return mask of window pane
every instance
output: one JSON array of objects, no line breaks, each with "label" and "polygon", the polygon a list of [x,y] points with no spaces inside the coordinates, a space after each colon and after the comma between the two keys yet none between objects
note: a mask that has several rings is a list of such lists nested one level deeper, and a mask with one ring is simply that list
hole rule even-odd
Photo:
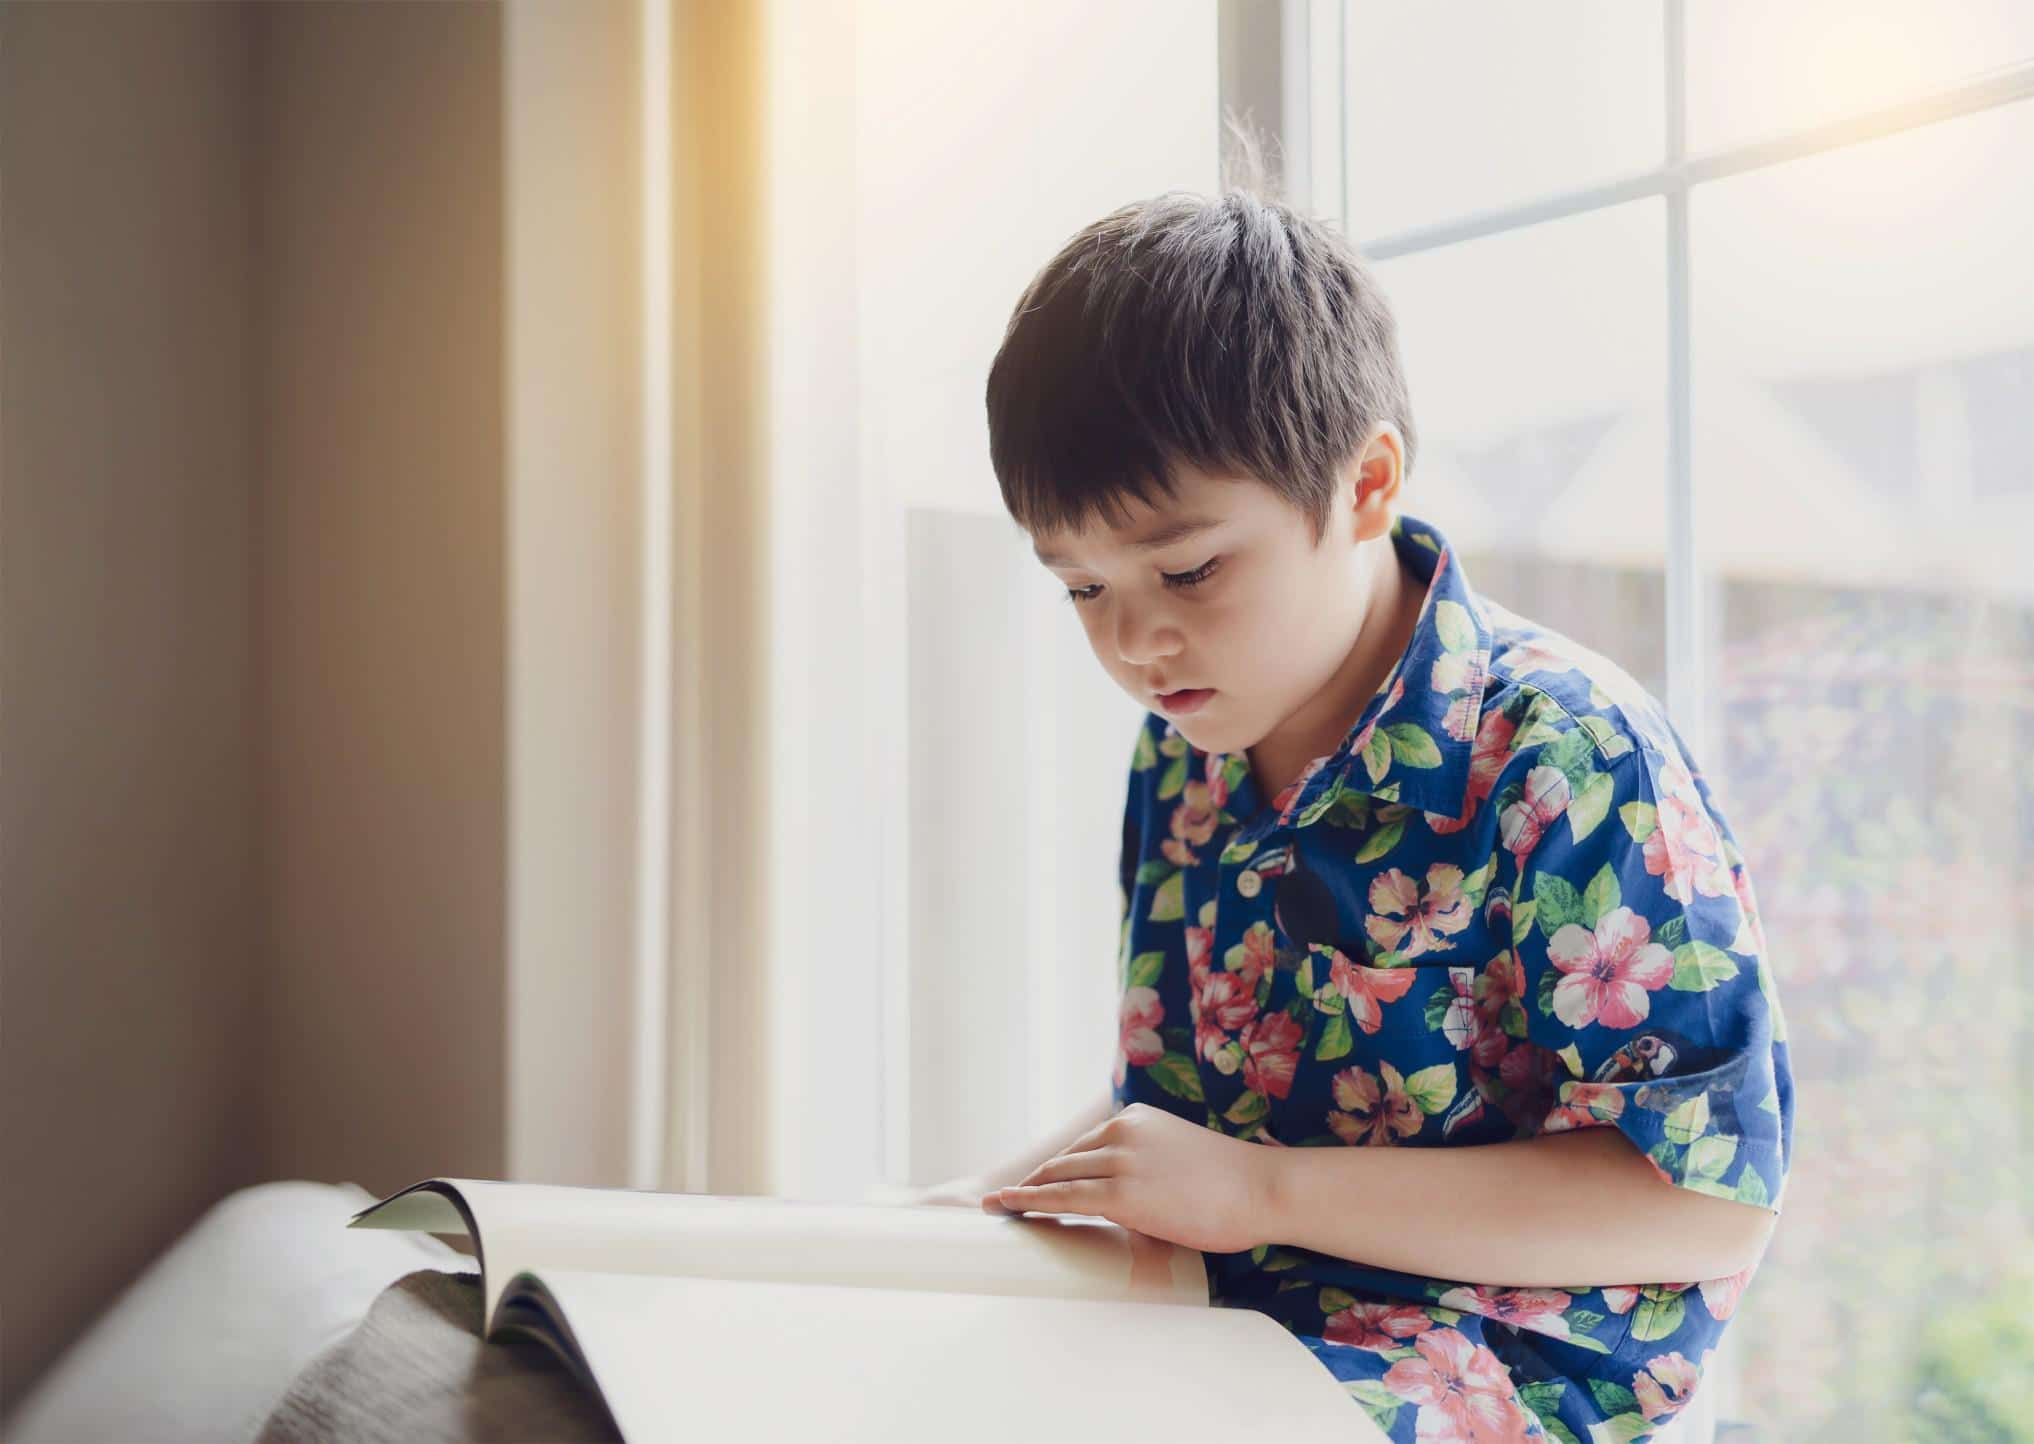
[{"label": "window pane", "polygon": [[1487,0],[1441,6],[1412,0],[1350,0],[1344,49],[1350,233],[1360,240],[1657,167],[1664,154],[1663,30],[1658,0],[1592,0],[1555,6],[1527,6]]},{"label": "window pane", "polygon": [[1496,600],[1615,659],[1654,693],[1664,696],[1663,610],[1665,430],[1663,205],[1647,201],[1382,263],[1375,267],[1398,316],[1419,443],[1403,509],[1438,526],[1459,551],[1471,581]]},{"label": "window pane", "polygon": [[2026,962],[2034,917],[2034,564],[2034,192],[2000,179],[2034,173],[2034,103],[2023,103],[1697,190],[1693,203],[1694,464],[1700,540],[1712,580],[1711,712],[1719,796],[1750,859],[1786,1017],[1801,1126],[1787,1210],[1744,1317],[1742,1405],[1763,1438],[1873,1440],[2008,1438],[2025,1426],[2024,1397],[1985,1392],[1984,1382],[2026,1377],[2025,1304],[2034,1291],[2028,1199],[2034,1198],[2034,974]]},{"label": "window pane", "polygon": [[2021,0],[1968,0],[1926,5],[1910,0],[1791,0],[1778,6],[1767,0],[1705,0],[1687,6],[1690,145],[1698,152],[1891,104],[2003,65],[2034,59],[2034,7]]}]

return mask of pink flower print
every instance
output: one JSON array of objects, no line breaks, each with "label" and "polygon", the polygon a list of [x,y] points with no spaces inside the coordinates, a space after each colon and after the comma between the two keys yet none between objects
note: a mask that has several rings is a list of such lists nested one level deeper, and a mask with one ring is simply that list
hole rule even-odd
[{"label": "pink flower print", "polygon": [[1471,922],[1471,913],[1462,892],[1463,870],[1452,865],[1437,863],[1428,869],[1426,895],[1409,876],[1396,867],[1372,880],[1368,895],[1372,915],[1366,921],[1366,930],[1382,949],[1401,952],[1408,960],[1451,945],[1442,940],[1445,935],[1462,931]]},{"label": "pink flower print", "polygon": [[1230,948],[1225,958],[1225,965],[1229,971],[1238,975],[1251,987],[1255,988],[1265,970],[1274,964],[1276,951],[1276,936],[1272,928],[1262,920],[1252,924],[1238,943]]},{"label": "pink flower print", "polygon": [[1163,1006],[1155,988],[1140,986],[1126,989],[1121,1000],[1119,1016],[1119,1041],[1114,1070],[1114,1083],[1120,1088],[1125,1083],[1126,1065],[1147,1066],[1163,1056],[1164,1049],[1157,1030],[1164,1017]]},{"label": "pink flower print", "polygon": [[1289,814],[1306,785],[1330,758],[1325,755],[1311,759],[1298,776],[1277,794],[1272,803],[1282,825],[1290,820]]},{"label": "pink flower print", "polygon": [[1299,1024],[1286,1012],[1278,1011],[1260,1015],[1244,1026],[1240,1038],[1244,1053],[1242,1065],[1246,1087],[1269,1097],[1282,1099],[1288,1096],[1294,1077],[1302,1031]]},{"label": "pink flower print", "polygon": [[1542,646],[1537,640],[1527,640],[1508,649],[1498,660],[1499,664],[1521,678],[1537,672],[1559,673],[1576,670],[1574,661]]},{"label": "pink flower print", "polygon": [[1185,926],[1184,931],[1188,970],[1191,983],[1197,989],[1204,983],[1212,965],[1212,929],[1198,926]]},{"label": "pink flower print", "polygon": [[1420,1334],[1413,1343],[1419,1357],[1398,1360],[1381,1379],[1388,1390],[1419,1405],[1415,1435],[1420,1444],[1524,1444],[1535,1428],[1517,1397],[1509,1372],[1488,1348],[1475,1343],[1457,1329],[1440,1326]]},{"label": "pink flower print", "polygon": [[1742,1294],[1758,1265],[1756,1261],[1738,1273],[1717,1279],[1700,1281],[1699,1289],[1705,1309],[1717,1321],[1727,1320],[1733,1315]]},{"label": "pink flower print", "polygon": [[1161,853],[1178,867],[1193,867],[1198,861],[1198,855],[1193,849],[1204,846],[1212,837],[1219,820],[1216,808],[1210,804],[1208,785],[1199,781],[1185,784],[1181,799],[1171,813],[1169,824],[1171,836],[1161,844]]},{"label": "pink flower print", "polygon": [[1760,915],[1748,871],[1740,865],[1732,868],[1732,879],[1752,950],[1762,958],[1768,955]]},{"label": "pink flower print", "polygon": [[1254,992],[1236,974],[1212,970],[1190,997],[1190,1011],[1195,1028],[1196,1048],[1201,1058],[1211,1062],[1232,1033],[1244,1027],[1257,1013]]},{"label": "pink flower print", "polygon": [[1541,1132],[1569,1131],[1614,1122],[1623,1112],[1624,1096],[1617,1085],[1580,1082],[1571,1082],[1561,1087],[1559,1104],[1547,1114],[1541,1126]]},{"label": "pink flower print", "polygon": [[1444,716],[1443,731],[1454,741],[1469,741],[1473,734],[1471,729],[1480,711],[1488,680],[1489,653],[1478,649],[1471,652],[1446,652],[1436,660],[1431,676],[1432,690],[1448,694],[1456,694]]},{"label": "pink flower print", "polygon": [[1506,1091],[1498,1101],[1500,1109],[1517,1129],[1528,1130],[1538,1126],[1554,1105],[1560,1082],[1568,1077],[1567,1069],[1559,1055],[1540,1045],[1527,1041],[1518,1041],[1505,1053],[1496,1072]]},{"label": "pink flower print", "polygon": [[1205,783],[1208,805],[1217,811],[1226,806],[1230,793],[1226,772],[1228,754],[1208,753],[1205,759],[1204,769]]},{"label": "pink flower print", "polygon": [[1676,1350],[1650,1359],[1646,1368],[1634,1376],[1631,1388],[1647,1421],[1661,1421],[1680,1411],[1689,1401],[1700,1377],[1698,1369]]},{"label": "pink flower print", "polygon": [[1600,918],[1593,933],[1575,922],[1560,927],[1548,944],[1548,956],[1564,975],[1553,990],[1554,1013],[1567,1026],[1577,1030],[1597,1021],[1613,1029],[1631,1028],[1649,1015],[1649,992],[1665,986],[1674,974],[1674,956],[1663,946],[1650,942],[1650,924],[1629,908],[1618,907]]},{"label": "pink flower print", "polygon": [[1607,1306],[1614,1314],[1623,1315],[1629,1312],[1639,1299],[1641,1291],[1638,1286],[1617,1286],[1604,1286],[1601,1291]]},{"label": "pink flower print", "polygon": [[1415,969],[1379,969],[1359,966],[1338,950],[1333,950],[1329,981],[1343,997],[1349,1017],[1366,1034],[1375,1034],[1381,1025],[1381,1005],[1401,998],[1410,988],[1415,976]]},{"label": "pink flower print", "polygon": [[1514,1002],[1524,1004],[1526,993],[1525,970],[1514,954],[1506,953],[1492,959],[1477,980],[1475,1001],[1476,1021],[1471,1050],[1474,1061],[1484,1067],[1496,1067],[1510,1047],[1513,1038],[1504,1030],[1504,1016]]},{"label": "pink flower print", "polygon": [[1556,768],[1542,766],[1531,769],[1526,778],[1522,797],[1505,809],[1499,820],[1500,837],[1505,848],[1521,859],[1536,847],[1545,833],[1567,810],[1572,799],[1572,790],[1566,775]]},{"label": "pink flower print", "polygon": [[1458,831],[1467,825],[1481,802],[1488,798],[1511,754],[1511,744],[1518,725],[1500,710],[1482,716],[1471,759],[1463,813],[1459,818],[1437,821],[1431,813],[1427,816],[1433,832],[1444,834]]},{"label": "pink flower print", "polygon": [[1684,904],[1691,901],[1695,890],[1709,896],[1726,896],[1734,890],[1721,859],[1721,839],[1706,811],[1682,798],[1665,796],[1658,803],[1655,828],[1642,845],[1647,872],[1661,877],[1666,890]]},{"label": "pink flower print", "polygon": [[1443,1307],[1467,1313],[1475,1313],[1512,1326],[1564,1340],[1572,1337],[1565,1312],[1573,1303],[1572,1295],[1556,1288],[1507,1288],[1482,1285],[1455,1287],[1435,1301]]},{"label": "pink flower print", "polygon": [[1418,1104],[1405,1093],[1403,1077],[1389,1062],[1380,1064],[1381,1078],[1356,1065],[1344,1068],[1331,1078],[1331,1090],[1336,1107],[1328,1113],[1328,1126],[1346,1145],[1392,1145],[1419,1132],[1425,1117]]},{"label": "pink flower print", "polygon": [[1434,1327],[1434,1319],[1425,1309],[1406,1304],[1358,1301],[1326,1315],[1323,1336],[1331,1342],[1375,1349],[1391,1348]]}]

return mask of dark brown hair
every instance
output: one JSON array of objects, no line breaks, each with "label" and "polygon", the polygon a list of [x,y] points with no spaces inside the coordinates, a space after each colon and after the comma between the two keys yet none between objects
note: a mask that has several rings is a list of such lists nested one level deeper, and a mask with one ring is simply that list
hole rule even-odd
[{"label": "dark brown hair", "polygon": [[1156,493],[1175,496],[1174,466],[1254,476],[1303,512],[1317,544],[1324,533],[1339,473],[1377,422],[1392,421],[1403,439],[1403,470],[1410,472],[1417,446],[1392,310],[1364,262],[1338,228],[1239,184],[1215,198],[1174,190],[1124,207],[1084,228],[1038,273],[1019,300],[989,374],[986,393],[992,464],[1008,511],[1029,532],[1081,529],[1099,515],[1120,526],[1127,496],[1156,506]]}]

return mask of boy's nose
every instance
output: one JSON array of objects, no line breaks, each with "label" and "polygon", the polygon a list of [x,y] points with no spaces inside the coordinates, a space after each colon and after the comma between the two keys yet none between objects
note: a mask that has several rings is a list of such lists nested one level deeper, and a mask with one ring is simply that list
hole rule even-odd
[{"label": "boy's nose", "polygon": [[1117,612],[1115,646],[1119,657],[1129,666],[1144,668],[1178,654],[1180,638],[1178,631],[1161,618],[1128,615],[1127,610]]}]

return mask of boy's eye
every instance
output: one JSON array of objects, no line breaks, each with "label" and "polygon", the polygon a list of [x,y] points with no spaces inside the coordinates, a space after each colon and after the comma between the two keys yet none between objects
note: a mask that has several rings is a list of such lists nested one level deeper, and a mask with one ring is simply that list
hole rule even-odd
[{"label": "boy's eye", "polygon": [[[1206,563],[1190,572],[1177,574],[1161,573],[1162,582],[1167,588],[1186,589],[1200,584],[1214,573],[1220,558],[1211,558]],[[1091,600],[1100,591],[1099,584],[1087,587],[1067,590],[1069,599],[1077,603]]]}]

